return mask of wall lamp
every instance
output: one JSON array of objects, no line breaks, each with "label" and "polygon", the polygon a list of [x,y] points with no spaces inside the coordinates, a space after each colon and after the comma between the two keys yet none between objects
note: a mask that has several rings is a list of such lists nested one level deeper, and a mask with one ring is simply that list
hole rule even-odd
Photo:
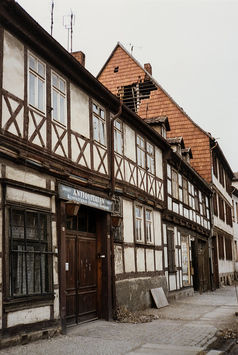
[{"label": "wall lamp", "polygon": [[123,219],[123,217],[119,214],[112,214],[111,217],[111,222],[113,227],[118,227],[120,226]]}]

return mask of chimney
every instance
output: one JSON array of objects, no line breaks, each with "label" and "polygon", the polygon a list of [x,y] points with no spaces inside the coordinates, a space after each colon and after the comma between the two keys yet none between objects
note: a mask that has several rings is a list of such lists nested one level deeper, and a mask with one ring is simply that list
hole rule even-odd
[{"label": "chimney", "polygon": [[73,52],[71,53],[76,60],[84,67],[85,67],[85,54],[81,51],[76,51],[78,52]]},{"label": "chimney", "polygon": [[150,63],[146,63],[145,65],[144,63],[144,68],[152,77],[152,67]]}]

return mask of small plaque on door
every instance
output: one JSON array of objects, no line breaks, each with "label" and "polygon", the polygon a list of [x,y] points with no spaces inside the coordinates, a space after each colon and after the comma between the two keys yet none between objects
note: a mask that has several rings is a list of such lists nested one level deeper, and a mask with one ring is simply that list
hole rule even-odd
[{"label": "small plaque on door", "polygon": [[65,263],[65,270],[68,271],[69,271],[69,263]]}]

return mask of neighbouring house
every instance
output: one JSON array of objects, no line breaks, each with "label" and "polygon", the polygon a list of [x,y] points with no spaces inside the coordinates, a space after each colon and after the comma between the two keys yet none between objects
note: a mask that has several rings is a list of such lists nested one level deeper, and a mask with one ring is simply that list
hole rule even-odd
[{"label": "neighbouring house", "polygon": [[[210,201],[212,212],[211,216],[212,222],[212,236],[209,241],[209,254],[211,266],[211,278],[212,288],[219,287],[220,284],[226,283],[233,279],[234,273],[234,267],[232,251],[233,233],[231,212],[232,208],[231,185],[233,174],[228,162],[215,138],[196,124],[187,114],[161,86],[152,76],[152,66],[148,63],[142,67],[131,54],[119,43],[118,43],[99,73],[97,77],[111,92],[121,98],[128,107],[146,121],[157,119],[168,119],[170,129],[167,133],[167,138],[182,137],[186,147],[191,148],[193,159],[191,159],[191,165],[204,180],[211,186],[213,193],[213,201]],[[165,131],[165,122],[161,127],[161,136]]]},{"label": "neighbouring house", "polygon": [[233,204],[232,211],[233,226],[234,238],[234,245],[233,252],[234,258],[233,256],[234,261],[235,275],[235,279],[238,280],[238,173],[236,172],[235,171],[234,176],[232,183],[232,206]]}]

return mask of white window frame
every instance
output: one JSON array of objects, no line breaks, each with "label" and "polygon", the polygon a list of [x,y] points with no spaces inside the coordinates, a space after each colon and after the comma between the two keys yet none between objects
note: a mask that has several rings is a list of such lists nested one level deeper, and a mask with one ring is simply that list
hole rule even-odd
[{"label": "white window frame", "polygon": [[[136,204],[135,207],[135,238],[136,242],[144,243],[144,219],[143,210],[143,206]],[[137,211],[141,211],[140,212],[138,215]]]},{"label": "white window frame", "polygon": [[[54,120],[60,123],[65,126],[66,126],[66,116],[67,118],[66,111],[66,81],[59,75],[55,72],[51,71],[51,95],[52,108],[53,108],[52,112],[52,116]],[[57,80],[56,86],[54,82],[54,77],[56,77],[56,82]],[[55,99],[56,97],[56,102],[54,101]],[[63,87],[60,85],[63,84]]]},{"label": "white window frame", "polygon": [[137,136],[136,140],[137,144],[137,162],[138,166],[144,169],[145,169],[145,139],[138,135]]},{"label": "white window frame", "polygon": [[105,119],[106,114],[104,109],[99,105],[95,102],[94,101],[92,105],[93,117],[93,136],[94,140],[101,144],[101,145],[106,146],[106,117]]},{"label": "white window frame", "polygon": [[[151,209],[147,208],[145,208],[145,224],[146,238],[146,242],[152,245],[154,237],[153,234],[153,211]],[[149,217],[148,219],[148,215],[149,213]]]},{"label": "white window frame", "polygon": [[[29,106],[45,114],[46,110],[46,66],[39,58],[32,54],[33,53],[28,52],[28,102]],[[34,61],[34,69],[31,63],[31,57]],[[32,77],[34,80],[33,82],[31,79]],[[40,92],[41,94],[41,101],[40,98]]]},{"label": "white window frame", "polygon": [[123,153],[123,143],[122,128],[122,124],[121,120],[116,119],[114,122],[114,151],[120,155],[124,154]]},{"label": "white window frame", "polygon": [[[179,189],[178,172],[176,170],[172,169],[172,194],[173,198],[177,199],[178,201],[179,197]],[[175,178],[176,176],[176,180]]]},{"label": "white window frame", "polygon": [[147,169],[150,174],[154,174],[155,168],[155,163],[154,150],[154,146],[151,144],[147,142]]}]

